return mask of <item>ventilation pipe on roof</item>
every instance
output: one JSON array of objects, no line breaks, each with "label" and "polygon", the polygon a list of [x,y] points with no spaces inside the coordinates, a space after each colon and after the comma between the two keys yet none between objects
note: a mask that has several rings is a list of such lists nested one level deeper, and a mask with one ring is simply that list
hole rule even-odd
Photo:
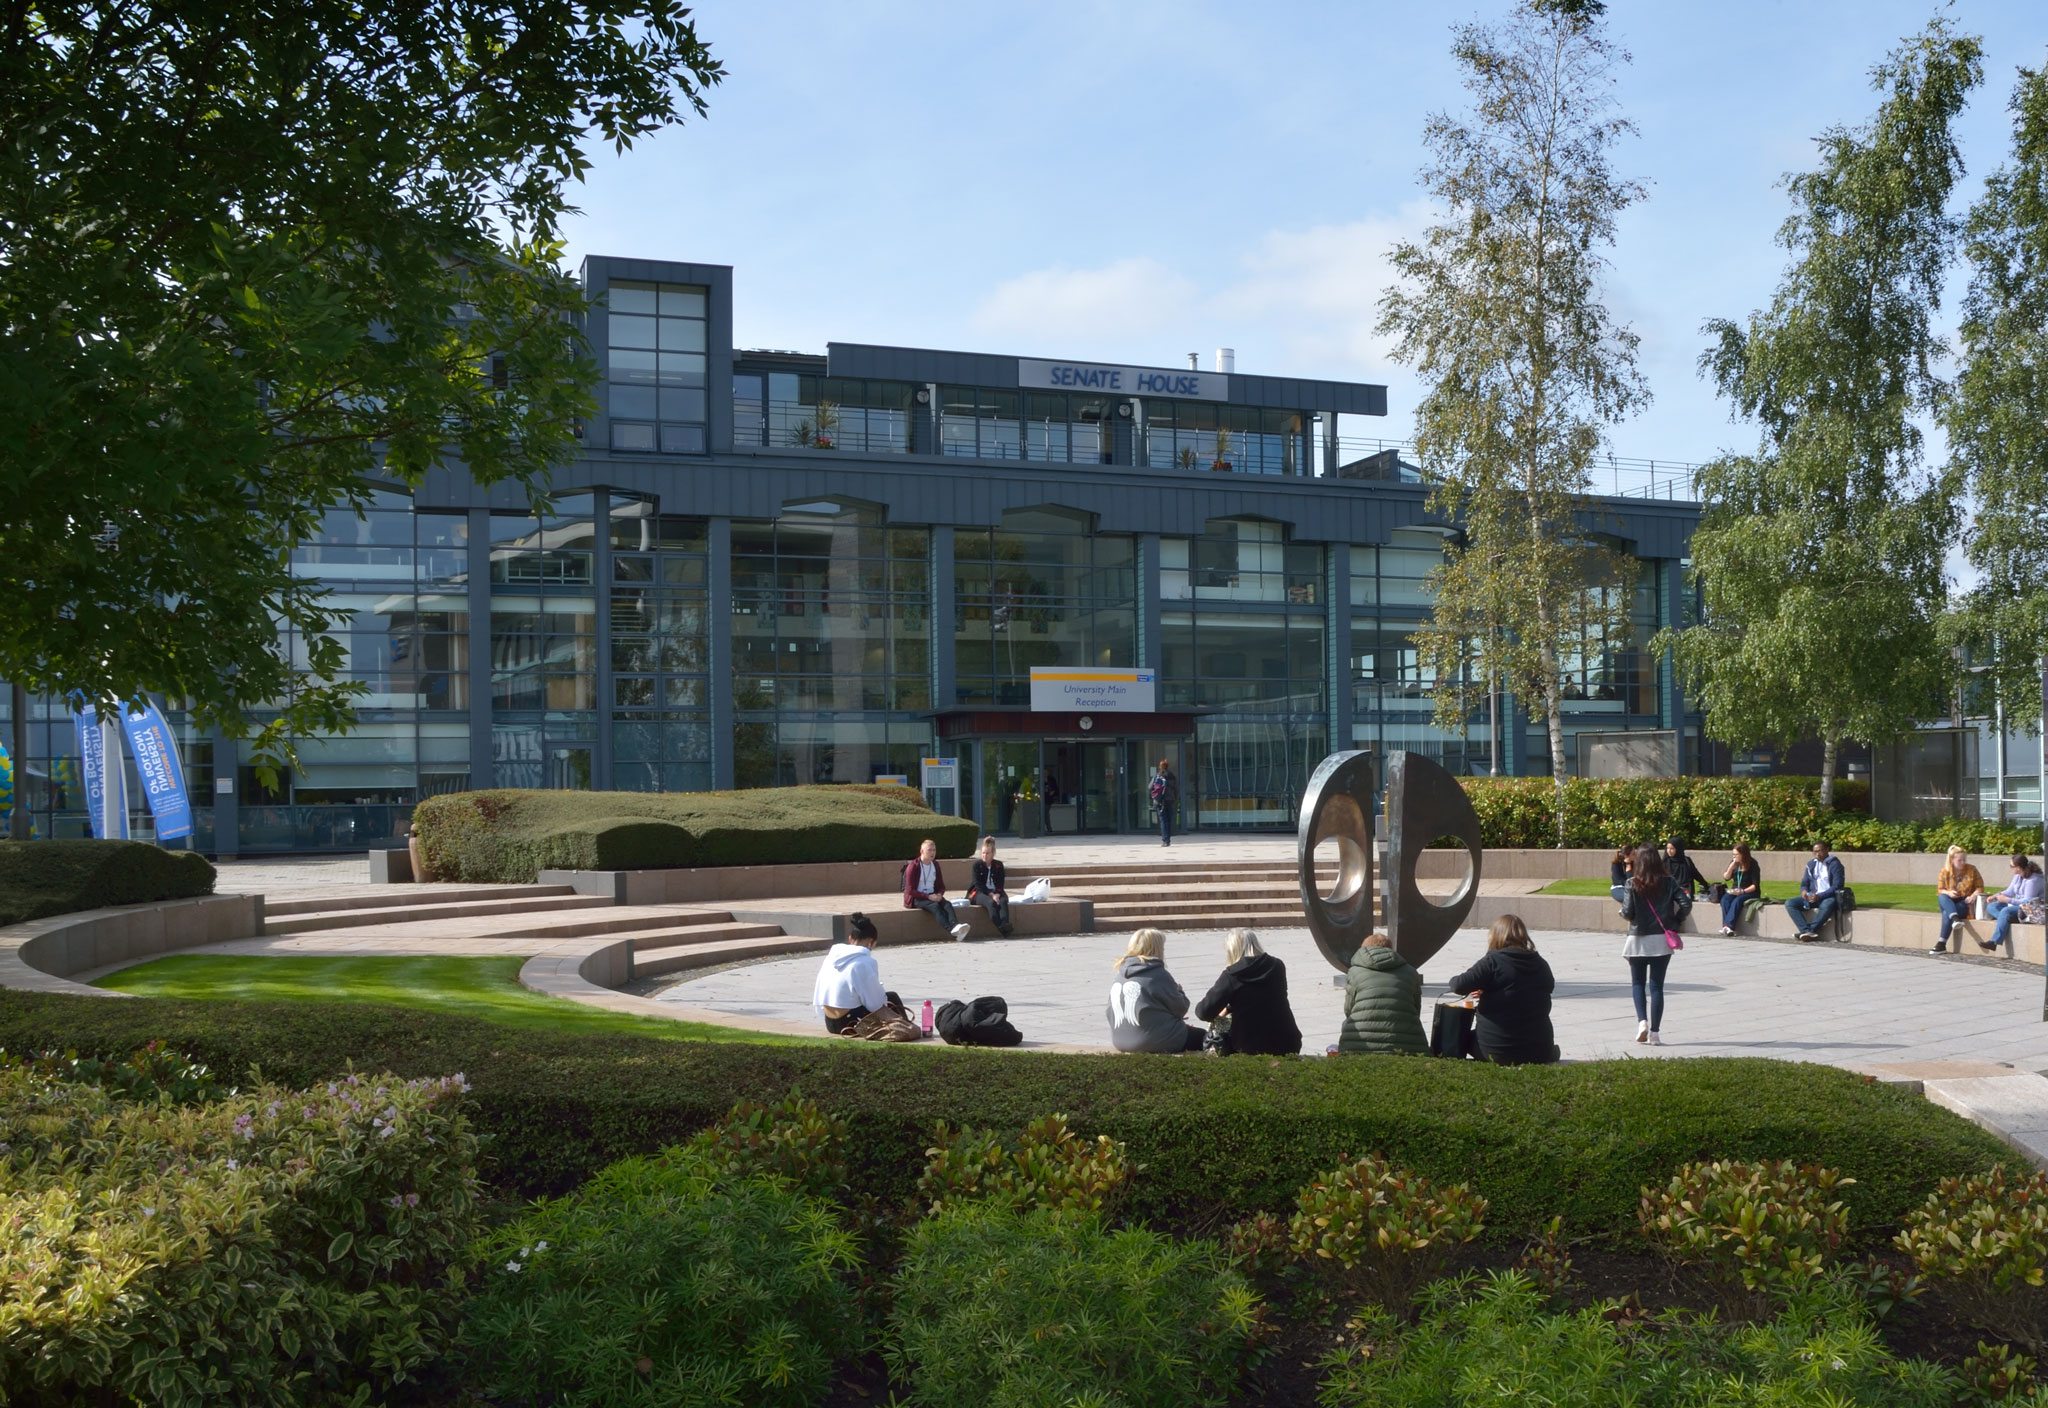
[{"label": "ventilation pipe on roof", "polygon": [[1214,370],[1219,373],[1230,374],[1234,373],[1234,349],[1220,347],[1215,350],[1214,359]]},{"label": "ventilation pipe on roof", "polygon": [[1190,370],[1199,370],[1199,354],[1195,352],[1190,352],[1187,354],[1188,363]]}]

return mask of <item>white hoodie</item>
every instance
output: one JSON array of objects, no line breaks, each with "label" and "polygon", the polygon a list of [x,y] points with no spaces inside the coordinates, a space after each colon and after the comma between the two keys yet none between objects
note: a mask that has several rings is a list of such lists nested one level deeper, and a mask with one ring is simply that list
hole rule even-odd
[{"label": "white hoodie", "polygon": [[819,971],[814,990],[814,1007],[822,1013],[828,1007],[843,1011],[863,1006],[871,1012],[881,1010],[886,1004],[886,994],[873,953],[867,946],[848,942],[836,944],[828,953]]}]

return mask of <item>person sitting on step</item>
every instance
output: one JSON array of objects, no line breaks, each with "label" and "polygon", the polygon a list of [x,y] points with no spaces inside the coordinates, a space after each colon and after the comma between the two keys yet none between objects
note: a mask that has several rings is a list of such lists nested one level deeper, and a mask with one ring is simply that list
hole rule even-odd
[{"label": "person sitting on step", "polygon": [[891,1004],[891,996],[883,988],[873,950],[878,938],[877,928],[865,914],[856,912],[849,917],[847,941],[833,945],[823,960],[814,985],[814,1009],[818,1011],[828,1032],[837,1035],[856,1025],[864,1017]]},{"label": "person sitting on step", "polygon": [[1987,914],[1995,923],[1991,940],[1978,940],[1979,947],[1987,951],[1995,951],[2003,945],[2010,956],[2011,928],[2015,921],[2042,923],[2044,903],[2044,879],[2042,867],[2023,853],[2011,856],[2012,877],[2005,889],[1987,902]]},{"label": "person sitting on step", "polygon": [[1812,846],[1813,859],[1805,866],[1798,895],[1785,903],[1786,912],[1794,923],[1797,937],[1802,943],[1818,940],[1820,930],[1839,909],[1841,892],[1847,882],[1842,862],[1833,856],[1828,842],[1819,839]]},{"label": "person sitting on step", "polygon": [[1420,972],[1394,951],[1390,938],[1382,932],[1369,935],[1351,960],[1347,974],[1343,1021],[1336,1049],[1340,1054],[1428,1054],[1428,1045],[1421,1022],[1422,982]]},{"label": "person sitting on step", "polygon": [[964,942],[970,934],[970,925],[960,921],[954,908],[946,898],[944,879],[938,860],[936,841],[928,838],[921,842],[918,858],[905,866],[903,874],[903,905],[905,909],[916,908],[930,914],[951,939]]},{"label": "person sitting on step", "polygon": [[977,857],[973,862],[971,883],[967,896],[968,903],[986,911],[1003,937],[1009,937],[1012,932],[1010,902],[1007,894],[1004,862],[995,858],[996,840],[992,835],[981,839]]}]

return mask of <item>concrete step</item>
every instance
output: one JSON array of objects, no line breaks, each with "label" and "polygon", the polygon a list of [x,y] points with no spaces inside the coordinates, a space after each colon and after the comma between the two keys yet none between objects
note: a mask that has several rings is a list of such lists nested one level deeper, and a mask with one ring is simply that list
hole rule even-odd
[{"label": "concrete step", "polygon": [[613,936],[628,937],[640,932],[734,922],[734,915],[728,911],[683,909],[665,906],[606,907],[598,910],[556,915],[544,915],[506,929],[503,937],[541,937],[561,939],[584,937]]},{"label": "concrete step", "polygon": [[344,908],[292,915],[277,923],[265,915],[264,934],[274,936],[343,928],[354,928],[429,921],[465,919],[611,907],[609,900],[569,894],[538,897],[524,896],[514,899],[356,908]]},{"label": "concrete step", "polygon": [[644,959],[635,955],[634,970],[637,979],[690,969],[805,952],[822,952],[832,947],[829,939],[800,935],[780,935],[665,950]]},{"label": "concrete step", "polygon": [[784,935],[785,931],[778,925],[726,922],[637,932],[631,935],[637,964],[642,954],[684,947],[760,938],[771,938]]},{"label": "concrete step", "polygon": [[[1095,885],[1077,882],[1068,890],[1067,895],[1093,899],[1097,904],[1127,902],[1158,896],[1227,900],[1237,898],[1260,899],[1299,899],[1300,889],[1297,883],[1220,880],[1213,882],[1201,882]],[[1060,892],[1056,885],[1054,895],[1059,896]]]},{"label": "concrete step", "polygon": [[379,893],[351,893],[340,896],[320,896],[283,899],[265,899],[266,916],[283,916],[392,908],[524,898],[548,898],[574,894],[572,887],[564,885],[502,885],[496,886],[452,887],[438,889],[407,886],[391,887]]}]

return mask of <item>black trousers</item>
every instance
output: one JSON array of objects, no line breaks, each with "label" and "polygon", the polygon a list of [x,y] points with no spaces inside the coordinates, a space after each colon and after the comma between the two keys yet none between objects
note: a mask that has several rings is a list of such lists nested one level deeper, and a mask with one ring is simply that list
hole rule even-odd
[{"label": "black trousers", "polygon": [[978,891],[970,896],[969,902],[988,913],[1000,932],[1007,936],[1011,929],[1010,904],[1006,897],[985,891]]}]

